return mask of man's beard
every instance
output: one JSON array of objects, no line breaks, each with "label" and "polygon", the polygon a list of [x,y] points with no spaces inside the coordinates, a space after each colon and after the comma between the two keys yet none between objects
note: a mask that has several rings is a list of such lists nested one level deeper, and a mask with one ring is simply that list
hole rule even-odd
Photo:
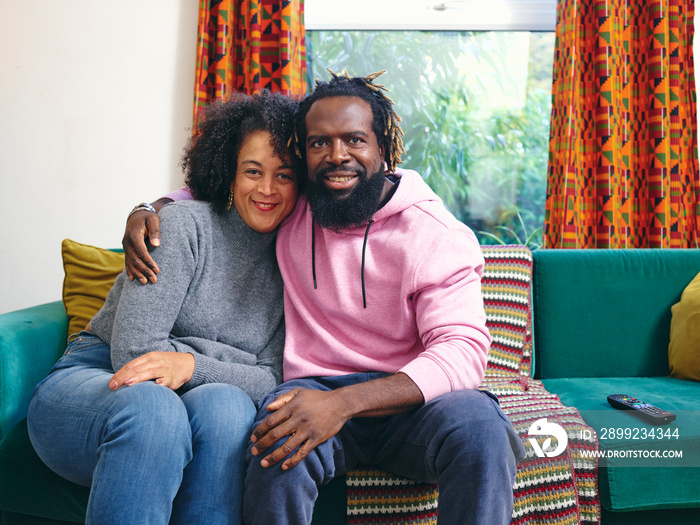
[{"label": "man's beard", "polygon": [[[337,231],[366,224],[378,209],[385,182],[384,168],[367,179],[366,170],[359,168],[353,170],[360,178],[347,197],[335,197],[324,184],[308,180],[307,196],[314,220],[322,227]],[[333,173],[333,169],[321,170],[317,176],[317,180],[322,180],[323,176]],[[345,168],[344,172],[351,171]]]}]

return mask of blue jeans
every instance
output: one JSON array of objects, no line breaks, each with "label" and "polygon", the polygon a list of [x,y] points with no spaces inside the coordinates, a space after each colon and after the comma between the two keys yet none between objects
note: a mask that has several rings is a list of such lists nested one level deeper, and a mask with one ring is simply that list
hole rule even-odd
[{"label": "blue jeans", "polygon": [[28,427],[31,441],[39,457],[56,473],[75,483],[91,487],[86,523],[113,524],[133,523],[148,524],[180,523],[185,524],[240,523],[246,448],[255,414],[255,405],[242,390],[227,384],[201,385],[181,395],[152,381],[143,382],[113,391],[107,385],[113,373],[109,346],[91,332],[82,332],[79,337],[70,343],[65,353],[49,374],[35,389],[29,406]]},{"label": "blue jeans", "polygon": [[[474,524],[497,525],[510,523],[513,505],[513,487],[518,462],[526,455],[523,445],[492,394],[476,390],[466,390],[445,394],[415,410],[386,417],[350,419],[338,434],[320,445],[294,468],[284,472],[280,467],[281,463],[264,469],[259,463],[267,454],[253,456],[249,448],[245,456],[248,463],[244,500],[244,521],[247,525],[310,524],[319,486],[359,465],[373,465],[407,478],[439,485],[438,524]],[[313,378],[288,381],[260,401],[255,427],[269,414],[265,408],[277,395],[295,388],[304,388],[327,391],[386,375],[370,373],[335,377]]]}]

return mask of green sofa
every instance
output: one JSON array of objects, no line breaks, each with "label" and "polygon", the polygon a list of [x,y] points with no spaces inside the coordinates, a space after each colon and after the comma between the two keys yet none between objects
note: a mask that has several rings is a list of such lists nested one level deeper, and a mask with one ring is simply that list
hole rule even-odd
[{"label": "green sofa", "polygon": [[[667,355],[670,309],[700,268],[700,250],[617,250],[565,251],[535,250],[532,283],[532,331],[534,335],[533,378],[507,376],[506,382],[523,386],[522,398],[545,399],[558,411],[566,407],[576,407],[587,423],[579,432],[595,431],[601,451],[618,449],[681,449],[684,455],[682,466],[670,466],[664,461],[659,462],[601,460],[596,476],[603,525],[659,523],[680,524],[700,523],[700,383],[668,378]],[[82,522],[88,490],[62,480],[48,470],[34,454],[27,437],[24,419],[31,390],[64,351],[68,322],[61,301],[0,315],[0,507],[3,525],[44,525]],[[628,414],[612,409],[606,402],[607,394],[625,393],[656,404],[677,414],[679,418],[667,428],[677,430],[678,439],[647,440],[603,439],[606,428],[648,428]],[[346,523],[346,485],[341,478],[323,489],[315,511],[314,524]],[[527,445],[530,420],[514,421]],[[527,475],[520,471],[520,495],[528,494]],[[515,518],[513,524],[546,523],[525,518]],[[552,523],[563,523],[552,509]],[[530,467],[537,469],[537,458],[530,457]],[[549,392],[537,390],[542,383]]]},{"label": "green sofa", "polygon": [[[534,376],[542,381],[548,391],[558,395],[564,405],[576,407],[586,422],[596,430],[600,451],[619,457],[603,458],[599,464],[598,482],[603,524],[700,524],[700,383],[669,378],[668,349],[672,305],[678,302],[684,289],[700,271],[700,250],[650,250],[539,250],[534,252],[532,299],[535,355]],[[676,421],[664,427],[654,427],[629,414],[611,408],[606,400],[609,394],[627,394],[675,413]],[[684,459],[653,459],[650,454],[681,450]]]}]

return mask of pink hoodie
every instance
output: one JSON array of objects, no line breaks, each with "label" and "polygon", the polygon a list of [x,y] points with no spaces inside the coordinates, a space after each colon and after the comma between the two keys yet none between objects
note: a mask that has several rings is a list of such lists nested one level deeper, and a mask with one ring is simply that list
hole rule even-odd
[{"label": "pink hoodie", "polygon": [[331,376],[370,371],[404,372],[417,384],[427,401],[449,391],[476,388],[482,380],[491,338],[486,327],[480,283],[484,261],[479,245],[472,231],[453,217],[417,173],[409,170],[398,170],[401,181],[391,200],[376,213],[370,226],[350,229],[337,233],[314,224],[305,196],[300,198],[294,211],[284,222],[278,234],[277,255],[285,286],[286,341],[284,355],[284,380],[314,376]]}]

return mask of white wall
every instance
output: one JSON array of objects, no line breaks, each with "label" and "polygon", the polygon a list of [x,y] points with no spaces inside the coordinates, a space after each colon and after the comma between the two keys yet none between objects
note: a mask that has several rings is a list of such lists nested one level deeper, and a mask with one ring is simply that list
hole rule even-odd
[{"label": "white wall", "polygon": [[178,162],[191,127],[198,2],[189,0],[0,0],[0,313],[60,299],[63,275],[59,245],[64,238],[104,247],[120,247],[126,215],[136,202],[154,199],[181,185],[182,177]]}]

